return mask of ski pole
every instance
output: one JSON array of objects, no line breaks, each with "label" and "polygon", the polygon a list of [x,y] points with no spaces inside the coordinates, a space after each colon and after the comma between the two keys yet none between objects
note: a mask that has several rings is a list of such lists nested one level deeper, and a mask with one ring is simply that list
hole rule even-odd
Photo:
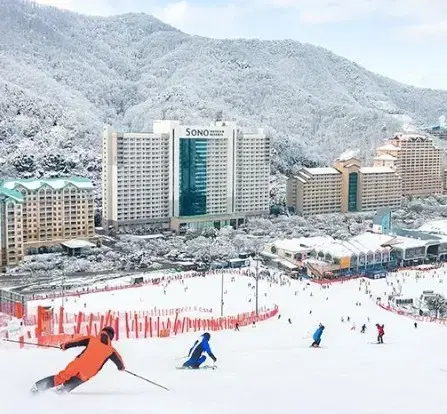
[{"label": "ski pole", "polygon": [[169,391],[169,389],[168,388],[161,385],[146,378],[132,372],[127,370],[123,370],[127,373],[135,377],[145,381],[151,384],[166,390]]},{"label": "ski pole", "polygon": [[62,349],[58,346],[50,345],[40,344],[28,342],[16,341],[18,340],[3,339],[3,341],[13,343],[17,343],[21,344],[34,346],[41,347],[51,348]]}]

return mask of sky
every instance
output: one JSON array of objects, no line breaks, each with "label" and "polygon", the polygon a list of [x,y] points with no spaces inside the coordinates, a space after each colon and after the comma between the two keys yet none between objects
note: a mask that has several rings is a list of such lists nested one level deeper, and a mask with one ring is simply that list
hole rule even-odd
[{"label": "sky", "polygon": [[447,0],[177,0],[37,0],[38,3],[50,5],[86,14],[106,16],[130,12],[142,12],[151,14],[187,33],[216,38],[291,39],[322,46],[371,70],[399,81],[417,86],[447,89]]}]

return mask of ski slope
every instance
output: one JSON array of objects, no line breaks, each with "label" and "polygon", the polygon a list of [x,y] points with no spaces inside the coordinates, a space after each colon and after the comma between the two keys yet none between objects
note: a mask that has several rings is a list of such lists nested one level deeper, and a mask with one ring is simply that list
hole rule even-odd
[{"label": "ski slope", "polygon": [[[218,370],[182,371],[174,369],[198,335],[193,334],[161,339],[120,341],[115,344],[125,360],[127,368],[171,388],[169,393],[119,371],[110,363],[92,380],[67,396],[59,396],[52,392],[32,397],[28,393],[33,381],[60,371],[80,350],[27,349],[22,351],[3,343],[0,348],[0,365],[2,369],[0,396],[1,414],[91,414],[149,413],[154,414],[287,414],[293,412],[308,414],[445,414],[447,402],[447,364],[446,357],[447,329],[436,324],[422,323],[415,330],[412,320],[382,310],[361,291],[358,280],[323,288],[297,280],[283,286],[260,281],[260,304],[279,304],[281,317],[236,331],[212,333],[211,346],[218,359]],[[188,292],[173,286],[168,288],[166,296],[160,289],[132,290],[115,294],[115,300],[129,307],[137,306],[141,298],[162,308],[188,302],[211,307],[220,313],[220,277],[187,281]],[[254,309],[253,291],[247,287],[252,279],[243,278],[232,284],[226,282],[228,310]],[[309,349],[310,335],[321,321],[326,326],[321,349]],[[375,345],[375,323],[385,323],[385,345]],[[111,305],[97,293],[98,304],[94,305],[95,295],[86,296],[88,306]],[[368,327],[366,335],[359,334],[359,328],[365,322]],[[386,281],[371,281],[372,287],[376,283],[380,292]],[[341,316],[351,318],[351,323],[341,323]],[[352,322],[356,322],[357,330],[351,331]],[[433,277],[434,286],[438,286],[439,280]],[[359,300],[363,306],[355,306]]]}]

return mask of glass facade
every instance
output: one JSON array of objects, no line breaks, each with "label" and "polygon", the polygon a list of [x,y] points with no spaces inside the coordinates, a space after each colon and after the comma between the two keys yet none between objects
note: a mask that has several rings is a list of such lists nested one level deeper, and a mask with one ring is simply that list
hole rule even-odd
[{"label": "glass facade", "polygon": [[348,211],[357,211],[357,205],[358,183],[358,173],[354,172],[353,172],[349,174],[348,196]]},{"label": "glass facade", "polygon": [[193,216],[206,214],[207,196],[207,139],[192,139],[180,138],[180,157],[179,164],[180,168],[179,187],[179,210],[180,216]]}]

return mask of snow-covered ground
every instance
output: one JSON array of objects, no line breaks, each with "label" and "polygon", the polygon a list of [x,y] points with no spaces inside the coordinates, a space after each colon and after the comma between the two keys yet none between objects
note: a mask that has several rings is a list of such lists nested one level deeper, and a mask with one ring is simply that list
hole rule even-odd
[{"label": "snow-covered ground", "polygon": [[[105,311],[109,310],[116,311],[137,311],[148,310],[153,308],[166,309],[190,307],[199,307],[213,310],[213,315],[220,316],[222,283],[221,274],[204,278],[197,278],[187,279],[183,282],[173,281],[168,284],[153,285],[116,291],[88,294],[77,297],[68,297],[64,299],[64,307],[67,312],[75,313],[81,311],[88,313]],[[224,274],[224,310],[226,314],[235,314],[254,310],[255,304],[255,282],[253,278],[237,275]],[[269,283],[259,283],[259,307],[268,306],[272,308],[272,302],[269,293]],[[58,306],[62,305],[62,298],[57,298],[29,302],[28,307],[32,312],[38,305],[45,306],[49,305]],[[118,286],[124,282],[118,280],[114,282]]]},{"label": "snow-covered ground", "polygon": [[429,271],[407,270],[395,273],[389,274],[386,279],[382,279],[377,281],[372,281],[370,287],[373,295],[381,297],[384,303],[389,295],[400,294],[401,298],[410,298],[414,299],[419,298],[424,290],[432,290],[447,297],[447,267],[443,267],[438,269],[434,269]]},{"label": "snow-covered ground", "polygon": [[[35,380],[60,371],[80,350],[27,349],[21,351],[2,343],[0,350],[0,365],[2,369],[0,400],[1,414],[57,414],[118,414],[125,413],[178,414],[288,414],[292,412],[311,414],[418,414],[423,413],[444,414],[446,403],[447,364],[445,349],[447,329],[436,324],[422,323],[415,330],[412,320],[382,310],[360,289],[359,279],[324,289],[317,285],[294,281],[283,286],[261,282],[261,300],[279,304],[281,317],[236,332],[224,331],[211,334],[211,345],[218,359],[218,370],[180,371],[174,369],[197,337],[193,334],[163,339],[120,341],[115,344],[125,359],[127,368],[171,388],[169,392],[156,388],[125,373],[118,372],[112,364],[107,364],[97,377],[67,396],[59,396],[51,392],[33,397],[27,393]],[[164,296],[162,289],[133,290],[107,297],[98,294],[87,297],[89,307],[115,303],[128,307],[138,307],[138,298],[148,295],[155,306],[164,307],[171,303],[211,304],[218,311],[220,300],[220,277],[210,279],[189,280],[187,293],[172,285]],[[248,302],[251,293],[244,278],[241,282],[226,282],[226,311],[243,309],[252,310],[255,302]],[[326,326],[321,349],[310,349],[311,334],[321,321]],[[375,345],[375,323],[385,323],[385,345]],[[438,279],[426,277],[427,285],[435,289],[440,285]],[[371,288],[381,291],[386,281],[371,281]],[[366,334],[361,334],[358,329],[365,322],[368,327]],[[341,316],[351,318],[351,323],[341,323]],[[358,328],[351,331],[353,321]]]}]

